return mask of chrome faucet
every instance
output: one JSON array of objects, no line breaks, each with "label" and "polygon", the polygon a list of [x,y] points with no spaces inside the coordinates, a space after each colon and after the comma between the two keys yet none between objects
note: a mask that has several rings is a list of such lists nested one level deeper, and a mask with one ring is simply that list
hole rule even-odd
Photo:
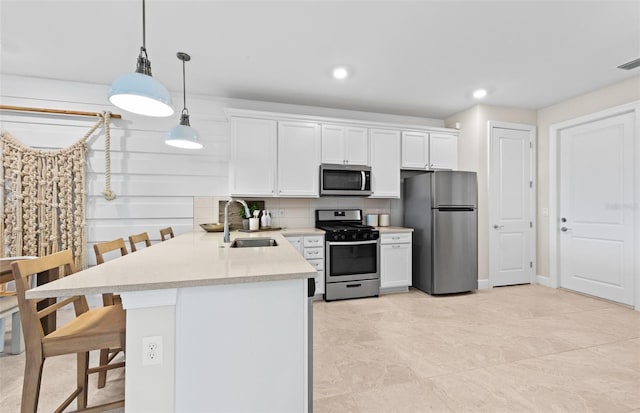
[{"label": "chrome faucet", "polygon": [[245,215],[248,219],[251,214],[248,206],[246,202],[242,200],[239,200],[231,198],[225,205],[224,212],[224,243],[229,243],[230,241],[229,225],[228,212],[229,205],[233,202],[237,202],[244,206],[245,211]]}]

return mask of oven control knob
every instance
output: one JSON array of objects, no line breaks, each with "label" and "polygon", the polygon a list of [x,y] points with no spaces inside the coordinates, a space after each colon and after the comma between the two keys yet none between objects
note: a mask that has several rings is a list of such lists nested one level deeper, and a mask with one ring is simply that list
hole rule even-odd
[{"label": "oven control knob", "polygon": [[357,240],[357,234],[354,233],[352,236],[352,238],[353,240]]},{"label": "oven control knob", "polygon": [[369,234],[367,233],[363,233],[362,236],[362,238],[366,240],[367,239],[369,238]]}]

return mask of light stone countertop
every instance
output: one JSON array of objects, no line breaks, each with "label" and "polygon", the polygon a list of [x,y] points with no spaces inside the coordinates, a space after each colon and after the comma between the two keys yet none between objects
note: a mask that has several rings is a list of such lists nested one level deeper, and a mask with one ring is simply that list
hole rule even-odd
[{"label": "light stone countertop", "polygon": [[30,290],[26,294],[26,298],[41,298],[96,294],[111,292],[118,293],[129,291],[138,291],[270,281],[313,278],[317,275],[316,271],[284,237],[280,231],[249,233],[235,231],[231,233],[231,241],[237,238],[267,237],[275,239],[278,245],[273,247],[229,248],[229,244],[223,244],[223,232],[209,233],[196,230],[115,259]]},{"label": "light stone countertop", "polygon": [[280,231],[280,233],[285,236],[294,236],[315,235],[324,235],[325,231],[315,228],[285,228]]},{"label": "light stone countertop", "polygon": [[376,228],[381,234],[384,233],[397,233],[410,232],[414,232],[413,228],[402,227],[392,226],[387,226],[385,227],[376,227]]}]

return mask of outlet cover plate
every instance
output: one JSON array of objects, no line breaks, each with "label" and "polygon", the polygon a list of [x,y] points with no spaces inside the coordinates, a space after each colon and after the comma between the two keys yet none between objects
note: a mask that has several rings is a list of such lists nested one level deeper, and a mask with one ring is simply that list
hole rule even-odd
[{"label": "outlet cover plate", "polygon": [[162,365],[163,361],[163,355],[162,336],[151,336],[147,337],[142,337],[142,366],[157,365]]}]

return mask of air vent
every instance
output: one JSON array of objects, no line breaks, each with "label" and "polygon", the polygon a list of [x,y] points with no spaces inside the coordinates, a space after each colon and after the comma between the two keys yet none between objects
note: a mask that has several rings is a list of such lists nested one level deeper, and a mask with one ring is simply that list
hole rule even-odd
[{"label": "air vent", "polygon": [[631,70],[636,68],[640,66],[640,58],[639,58],[637,59],[636,59],[626,63],[619,66],[617,67],[620,69],[627,70]]}]

